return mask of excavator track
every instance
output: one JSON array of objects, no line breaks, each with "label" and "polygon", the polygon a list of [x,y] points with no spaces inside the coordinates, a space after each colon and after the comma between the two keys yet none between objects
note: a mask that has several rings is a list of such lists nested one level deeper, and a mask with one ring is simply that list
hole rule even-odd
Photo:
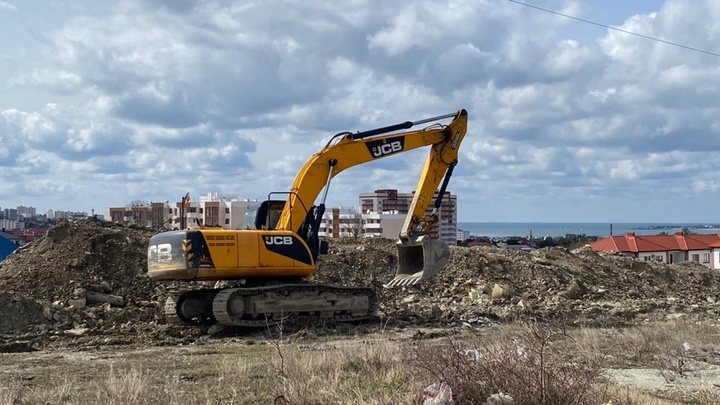
[{"label": "excavator track", "polygon": [[211,324],[215,322],[212,312],[212,301],[218,291],[213,289],[204,289],[182,292],[176,292],[169,295],[165,303],[163,310],[167,323],[182,325],[200,325]]},{"label": "excavator track", "polygon": [[377,308],[377,298],[374,290],[368,288],[340,287],[312,284],[285,284],[261,287],[231,288],[220,290],[214,298],[212,308],[214,318],[221,324],[229,326],[252,327],[261,327],[281,323],[284,319],[300,316],[343,322],[350,322],[370,319],[374,315]]}]

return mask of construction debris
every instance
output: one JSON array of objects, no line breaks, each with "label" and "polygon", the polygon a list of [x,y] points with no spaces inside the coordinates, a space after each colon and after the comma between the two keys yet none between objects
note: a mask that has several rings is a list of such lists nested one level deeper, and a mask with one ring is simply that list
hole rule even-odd
[{"label": "construction debris", "polygon": [[[447,269],[418,286],[387,289],[382,286],[395,275],[397,248],[391,239],[332,239],[329,255],[321,256],[318,272],[308,281],[326,284],[373,287],[379,296],[378,320],[386,326],[404,327],[421,326],[463,327],[521,320],[547,321],[586,326],[622,326],[680,317],[715,319],[720,311],[720,274],[697,263],[678,263],[670,265],[656,262],[640,262],[617,253],[599,253],[586,248],[572,250],[556,247],[524,252],[491,247],[451,247],[451,256]],[[44,236],[0,262],[0,344],[22,338],[35,342],[57,341],[61,338],[94,340],[105,344],[147,341],[161,342],[167,339],[195,339],[209,331],[168,324],[163,315],[163,303],[175,289],[188,287],[188,282],[156,283],[145,275],[147,242],[154,230],[89,219],[77,222],[61,221]],[[195,282],[189,287],[210,288],[214,286]],[[214,328],[212,335],[222,335],[228,332]]]}]

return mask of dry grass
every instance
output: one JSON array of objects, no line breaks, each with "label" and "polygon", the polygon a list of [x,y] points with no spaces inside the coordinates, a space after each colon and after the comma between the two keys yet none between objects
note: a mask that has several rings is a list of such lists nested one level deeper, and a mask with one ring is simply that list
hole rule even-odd
[{"label": "dry grass", "polygon": [[279,343],[280,353],[276,351],[275,344],[255,345],[251,353],[246,350],[225,352],[214,347],[201,348],[180,356],[173,354],[171,348],[163,348],[151,356],[144,354],[130,354],[113,359],[109,368],[90,362],[84,369],[97,368],[85,371],[76,364],[61,364],[63,380],[47,375],[30,378],[21,376],[0,379],[0,404],[105,404],[109,405],[146,404],[364,404],[416,404],[424,387],[421,382],[413,380],[413,373],[402,362],[402,344],[377,340],[373,342],[303,345]]},{"label": "dry grass", "polygon": [[[671,360],[680,356],[688,361],[697,360],[720,347],[718,327],[678,322],[627,329],[574,329],[566,331],[543,327],[504,326],[416,342],[382,335],[360,339],[328,340],[313,338],[299,341],[272,339],[250,344],[217,342],[198,347],[166,347],[86,353],[0,354],[0,405],[11,404],[239,404],[419,404],[423,388],[441,379],[446,380],[460,397],[459,403],[482,403],[488,395],[501,390],[512,395],[518,404],[599,404],[612,400],[612,404],[695,404],[706,405],[720,403],[718,393],[708,390],[652,392],[633,387],[612,386],[603,377],[603,367],[654,367],[676,374],[686,371],[673,366]],[[690,350],[683,349],[683,343],[689,343]]]},{"label": "dry grass", "polygon": [[598,329],[584,328],[573,331],[572,335],[576,343],[572,355],[581,357],[602,354],[609,365],[630,367],[638,365],[660,367],[667,367],[670,360],[689,356],[698,355],[704,351],[710,351],[720,347],[720,330],[716,326],[695,323],[683,320],[676,320],[668,322],[656,323],[626,329]]},{"label": "dry grass", "polygon": [[377,341],[364,344],[330,348],[320,351],[290,351],[285,366],[282,390],[279,394],[290,404],[416,404],[424,386],[422,382],[416,380],[413,373],[403,362],[403,344]]}]

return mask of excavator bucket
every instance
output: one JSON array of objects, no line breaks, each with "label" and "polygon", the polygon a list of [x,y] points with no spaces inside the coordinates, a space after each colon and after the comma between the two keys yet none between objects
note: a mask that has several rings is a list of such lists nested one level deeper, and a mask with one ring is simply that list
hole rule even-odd
[{"label": "excavator bucket", "polygon": [[424,234],[419,236],[410,237],[406,240],[401,239],[397,242],[398,254],[398,264],[395,278],[384,286],[390,287],[414,285],[438,273],[447,265],[449,258],[449,248],[442,240],[431,239],[430,235]]}]

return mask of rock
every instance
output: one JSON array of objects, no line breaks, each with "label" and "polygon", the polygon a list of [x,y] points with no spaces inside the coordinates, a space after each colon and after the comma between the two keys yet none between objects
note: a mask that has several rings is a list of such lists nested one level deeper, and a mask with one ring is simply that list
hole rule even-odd
[{"label": "rock", "polygon": [[72,299],[68,301],[68,305],[73,308],[76,309],[82,309],[86,307],[87,305],[87,298],[83,297],[76,299]]},{"label": "rock", "polygon": [[70,336],[75,336],[75,337],[84,335],[88,332],[88,328],[75,328],[73,329],[66,330],[65,329],[64,334]]},{"label": "rock", "polygon": [[44,308],[43,306],[42,314],[45,319],[49,321],[52,321],[53,319],[53,311],[49,306],[45,306]]},{"label": "rock", "polygon": [[569,299],[573,299],[573,300],[582,298],[588,291],[587,287],[585,287],[582,283],[577,281],[578,280],[573,280],[568,289],[561,293],[561,297],[562,296]]},{"label": "rock", "polygon": [[113,306],[121,307],[125,305],[125,301],[123,297],[115,295],[108,294],[96,292],[95,291],[85,290],[85,296],[88,301],[92,302],[109,304]]},{"label": "rock", "polygon": [[486,294],[483,288],[481,287],[477,287],[472,289],[471,289],[469,293],[468,294],[469,299],[474,302],[479,300],[483,298]]},{"label": "rock", "polygon": [[209,327],[207,332],[209,336],[215,335],[223,331],[225,328],[223,325],[219,324],[216,323]]},{"label": "rock", "polygon": [[493,288],[489,283],[485,283],[481,285],[482,290],[484,294],[489,295],[491,294]]},{"label": "rock", "polygon": [[507,285],[495,284],[492,289],[491,294],[491,299],[503,299],[512,297],[513,291],[511,287]]}]

